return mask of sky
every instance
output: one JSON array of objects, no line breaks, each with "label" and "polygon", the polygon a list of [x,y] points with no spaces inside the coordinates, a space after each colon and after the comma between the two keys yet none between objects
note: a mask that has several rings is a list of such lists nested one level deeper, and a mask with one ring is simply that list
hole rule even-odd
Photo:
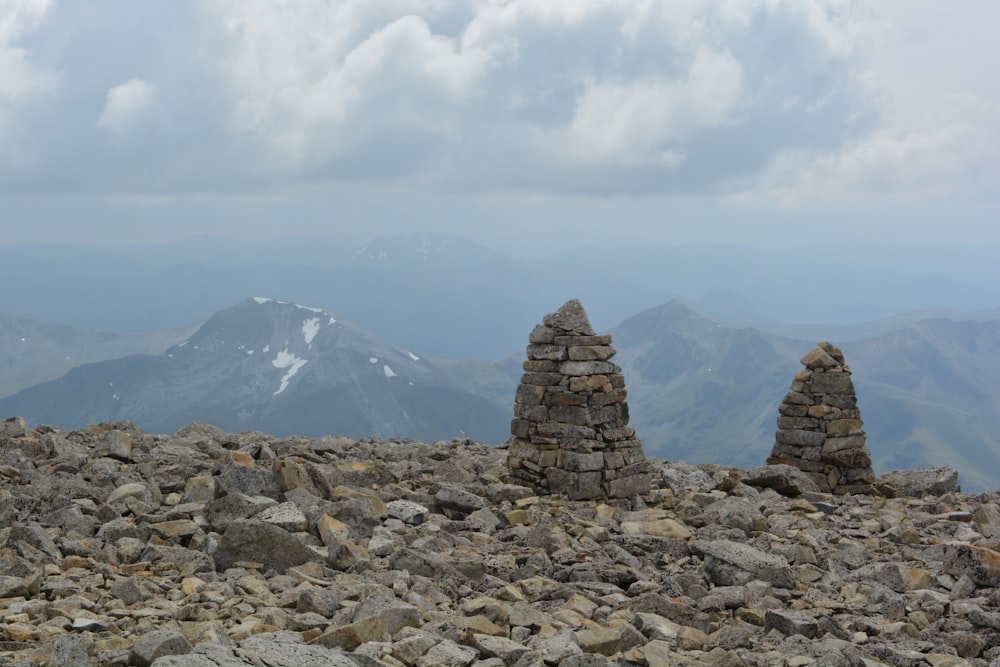
[{"label": "sky", "polygon": [[847,0],[341,0],[172,0],[166,3],[119,0],[0,0],[0,244],[63,242],[97,245],[147,244],[201,234],[238,239],[305,237],[365,239],[410,232],[451,233],[508,249],[637,240],[667,244],[712,240],[762,246],[800,244],[816,247],[833,240],[1000,246],[1000,80],[995,71],[1000,4],[994,0],[852,2]]}]

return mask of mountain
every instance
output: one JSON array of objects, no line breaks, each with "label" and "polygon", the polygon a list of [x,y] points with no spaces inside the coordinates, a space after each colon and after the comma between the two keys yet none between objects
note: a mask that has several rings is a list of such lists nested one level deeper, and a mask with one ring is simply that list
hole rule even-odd
[{"label": "mountain", "polygon": [[0,313],[0,397],[7,396],[33,385],[59,378],[75,366],[138,354],[158,354],[189,336],[197,329],[197,325],[184,326],[151,333],[127,334],[75,329],[69,327],[52,325]]},{"label": "mountain", "polygon": [[[351,246],[327,241],[295,240],[239,242],[203,237],[167,244],[110,249],[78,248],[60,245],[13,248],[0,266],[0,285],[18,285],[18,290],[0,288],[0,311],[81,328],[105,328],[122,331],[154,331],[185,322],[202,321],[252,292],[333,309],[342,317],[386,340],[398,340],[403,330],[408,344],[430,356],[456,358],[493,358],[506,354],[540,313],[572,292],[589,303],[594,323],[608,327],[634,312],[673,297],[667,288],[648,287],[631,279],[631,266],[605,262],[597,269],[589,262],[517,259],[456,237],[412,233]],[[39,264],[49,269],[38,276]]]},{"label": "mountain", "polygon": [[[799,359],[819,342],[784,338],[749,328],[730,328],[715,322],[676,300],[631,317],[611,331],[617,354],[613,360],[622,367],[629,395],[630,418],[649,455],[696,463],[716,463],[746,467],[762,464],[773,446],[778,405],[800,365]],[[932,319],[909,323],[889,333],[841,345],[852,371],[876,471],[927,466],[948,466],[960,470],[963,488],[969,490],[1000,489],[1000,439],[994,425],[1000,422],[1000,386],[993,380],[1000,375],[1000,320],[980,322]],[[509,406],[520,375],[521,352],[494,362],[449,362],[448,369],[474,390],[503,406]]]},{"label": "mountain", "polygon": [[49,423],[72,428],[95,422],[127,420],[157,432],[172,432],[193,421],[205,421],[230,430],[260,430],[279,435],[405,436],[430,440],[468,435],[490,443],[505,439],[510,420],[503,409],[461,387],[430,360],[388,344],[369,333],[320,309],[257,297],[216,313],[189,337],[158,355],[135,355],[75,368],[58,380],[32,387],[0,401],[0,414],[19,415],[34,423]]},{"label": "mountain", "polygon": [[[891,330],[851,328],[901,312],[948,308],[960,311],[995,309],[1000,300],[995,248],[927,248],[903,245],[890,249],[826,242],[789,250],[745,248],[721,243],[696,243],[674,246],[615,244],[613,232],[588,237],[583,234],[550,247],[527,234],[519,243],[528,258],[503,253],[455,236],[416,234],[379,238],[363,243],[332,240],[289,239],[253,242],[200,237],[164,244],[106,249],[53,245],[4,247],[4,261],[0,265],[0,312],[79,328],[118,331],[157,331],[184,322],[198,322],[254,293],[326,308],[387,341],[401,340],[433,357],[493,359],[505,355],[542,314],[571,296],[582,299],[595,326],[605,331],[635,314],[677,297],[722,325],[745,326],[793,338],[855,340]],[[835,300],[817,297],[835,289]]]},{"label": "mountain", "polygon": [[[629,319],[612,332],[629,391],[632,420],[651,454],[694,462],[711,462],[745,466],[761,464],[773,445],[777,406],[800,366],[799,360],[818,341],[799,341],[766,334],[751,328],[733,329],[714,323],[676,301]],[[1000,320],[982,322],[929,319],[911,323],[884,335],[841,344],[853,376],[876,471],[927,466],[948,466],[959,470],[965,489],[1000,489],[1000,438],[994,426],[1000,422],[1000,388],[994,380],[1000,373]]]},{"label": "mountain", "polygon": [[798,367],[798,359],[810,348],[805,344],[764,334],[752,329],[731,329],[706,318],[676,300],[628,319],[611,332],[618,354],[614,360],[624,369],[633,424],[645,443],[647,454],[694,462],[726,462],[747,467],[763,463],[773,443],[778,404]]},{"label": "mountain", "polygon": [[1000,387],[995,380],[1000,374],[1000,321],[957,321],[936,318],[915,322],[881,336],[844,345],[843,349],[854,372],[870,446],[877,470],[932,465],[948,465],[961,471],[964,484],[971,489],[1000,488],[1000,439],[996,427],[1000,420]]}]

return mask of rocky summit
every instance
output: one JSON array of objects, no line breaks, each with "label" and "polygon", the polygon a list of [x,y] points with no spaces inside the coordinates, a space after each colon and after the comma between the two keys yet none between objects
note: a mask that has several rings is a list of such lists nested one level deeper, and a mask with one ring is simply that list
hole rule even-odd
[{"label": "rocky summit", "polygon": [[1000,665],[1000,493],[963,495],[949,470],[915,470],[876,478],[872,494],[824,493],[806,473],[790,465],[768,465],[749,470],[648,459],[649,490],[632,498],[572,500],[511,482],[506,449],[470,442],[287,437],[277,438],[257,432],[228,433],[207,424],[192,424],[169,436],[148,434],[128,422],[102,423],[71,432],[11,418],[0,424],[0,665],[64,667],[107,665],[167,667],[394,666],[418,667],[751,665],[918,666]]}]

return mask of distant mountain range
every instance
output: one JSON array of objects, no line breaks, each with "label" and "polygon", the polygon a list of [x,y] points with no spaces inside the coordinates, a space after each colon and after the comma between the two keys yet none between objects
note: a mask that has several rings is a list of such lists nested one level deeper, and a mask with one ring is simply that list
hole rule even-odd
[{"label": "distant mountain range", "polygon": [[216,313],[186,339],[157,354],[141,354],[77,367],[56,381],[41,383],[0,401],[0,413],[71,428],[99,421],[130,420],[154,432],[172,432],[193,421],[206,421],[228,430],[261,430],[278,436],[340,434],[358,438],[404,436],[427,440],[474,435],[490,442],[500,442],[510,424],[505,409],[468,391],[429,360],[389,344],[323,310],[257,297]]},{"label": "distant mountain range", "polygon": [[[228,430],[259,430],[278,435],[404,436],[428,440],[468,437],[495,444],[508,438],[514,391],[522,371],[523,350],[492,360],[442,360],[397,347],[325,310],[257,297],[221,310],[178,340],[180,331],[126,341],[145,341],[139,355],[123,345],[121,357],[76,366],[58,380],[41,382],[0,400],[0,416],[21,415],[33,423],[48,423],[70,428],[101,421],[130,420],[149,431],[171,432],[192,421],[208,421]],[[723,326],[675,300],[629,318],[611,331],[628,387],[632,422],[650,455],[693,462],[713,462],[746,467],[762,463],[773,444],[777,405],[800,366],[798,360],[818,342],[785,338],[754,329]],[[1000,320],[962,321],[937,318],[903,323],[888,333],[840,344],[852,369],[876,471],[943,464],[959,469],[965,490],[1000,489],[1000,382]],[[101,335],[65,329],[56,337],[42,325],[19,322],[25,341],[8,325],[0,339],[0,358],[27,383],[33,359],[56,358],[65,365]],[[92,357],[112,354],[115,337],[89,351]],[[32,358],[19,353],[29,339],[42,339]],[[50,375],[59,364],[36,364]],[[531,323],[517,337],[525,344]],[[556,306],[549,306],[535,315],[536,321]]]},{"label": "distant mountain range", "polygon": [[[0,313],[0,340],[0,411],[67,427],[105,419],[129,419],[149,430],[169,431],[198,418],[230,430],[257,429],[279,434],[406,435],[428,439],[467,435],[490,443],[504,440],[523,353],[515,351],[541,316],[571,297],[581,298],[598,330],[612,330],[629,389],[632,420],[652,455],[746,466],[761,462],[770,449],[778,401],[798,367],[798,358],[822,339],[841,345],[853,369],[877,470],[931,463],[958,466],[966,488],[1000,487],[997,378],[1000,292],[995,249],[855,246],[831,241],[794,251],[750,250],[713,242],[673,247],[599,244],[521,260],[452,236],[410,235],[356,244],[295,240],[262,243],[196,238],[170,244],[103,250],[54,245],[5,248],[0,275]],[[270,301],[243,301],[250,292],[336,311],[335,321],[306,342],[303,322],[322,319],[318,311]]]},{"label": "distant mountain range", "polygon": [[71,327],[52,325],[0,313],[0,398],[39,383],[57,379],[74,367],[84,364],[114,359],[135,354],[160,354],[170,346],[183,340],[197,330],[198,325],[188,325],[156,332],[128,334],[75,329]]},{"label": "distant mountain range", "polygon": [[456,359],[493,359],[507,354],[543,314],[573,296],[582,299],[595,326],[605,331],[635,314],[677,298],[723,326],[745,327],[792,338],[858,340],[898,328],[898,321],[882,329],[882,318],[916,311],[906,321],[915,321],[941,309],[965,312],[995,309],[1000,303],[1000,266],[995,260],[1000,248],[958,248],[897,245],[892,248],[815,240],[804,230],[802,246],[795,250],[751,249],[720,243],[695,243],[672,247],[633,244],[615,245],[613,230],[566,240],[577,247],[540,247],[528,236],[521,241],[531,258],[514,257],[459,238],[425,234],[376,239],[362,244],[321,240],[239,242],[205,237],[158,245],[103,249],[56,245],[5,247],[0,268],[0,311],[52,324],[99,331],[150,332],[201,321],[254,293],[325,308],[385,340],[401,341],[428,356]]}]

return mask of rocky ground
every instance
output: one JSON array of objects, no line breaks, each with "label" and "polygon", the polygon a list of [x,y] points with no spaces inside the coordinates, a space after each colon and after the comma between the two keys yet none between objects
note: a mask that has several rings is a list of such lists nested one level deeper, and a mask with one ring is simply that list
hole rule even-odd
[{"label": "rocky ground", "polygon": [[0,425],[0,665],[258,666],[554,666],[567,667],[699,665],[1000,665],[1000,494],[963,495],[947,470],[880,476],[877,496],[835,496],[814,491],[801,473],[782,465],[748,471],[652,460],[652,491],[636,500],[570,501],[507,483],[506,450],[466,441],[440,442],[275,438],[259,433],[227,433],[199,423],[168,436],[146,434],[129,423],[103,424],[72,432],[29,426],[15,417]]}]

